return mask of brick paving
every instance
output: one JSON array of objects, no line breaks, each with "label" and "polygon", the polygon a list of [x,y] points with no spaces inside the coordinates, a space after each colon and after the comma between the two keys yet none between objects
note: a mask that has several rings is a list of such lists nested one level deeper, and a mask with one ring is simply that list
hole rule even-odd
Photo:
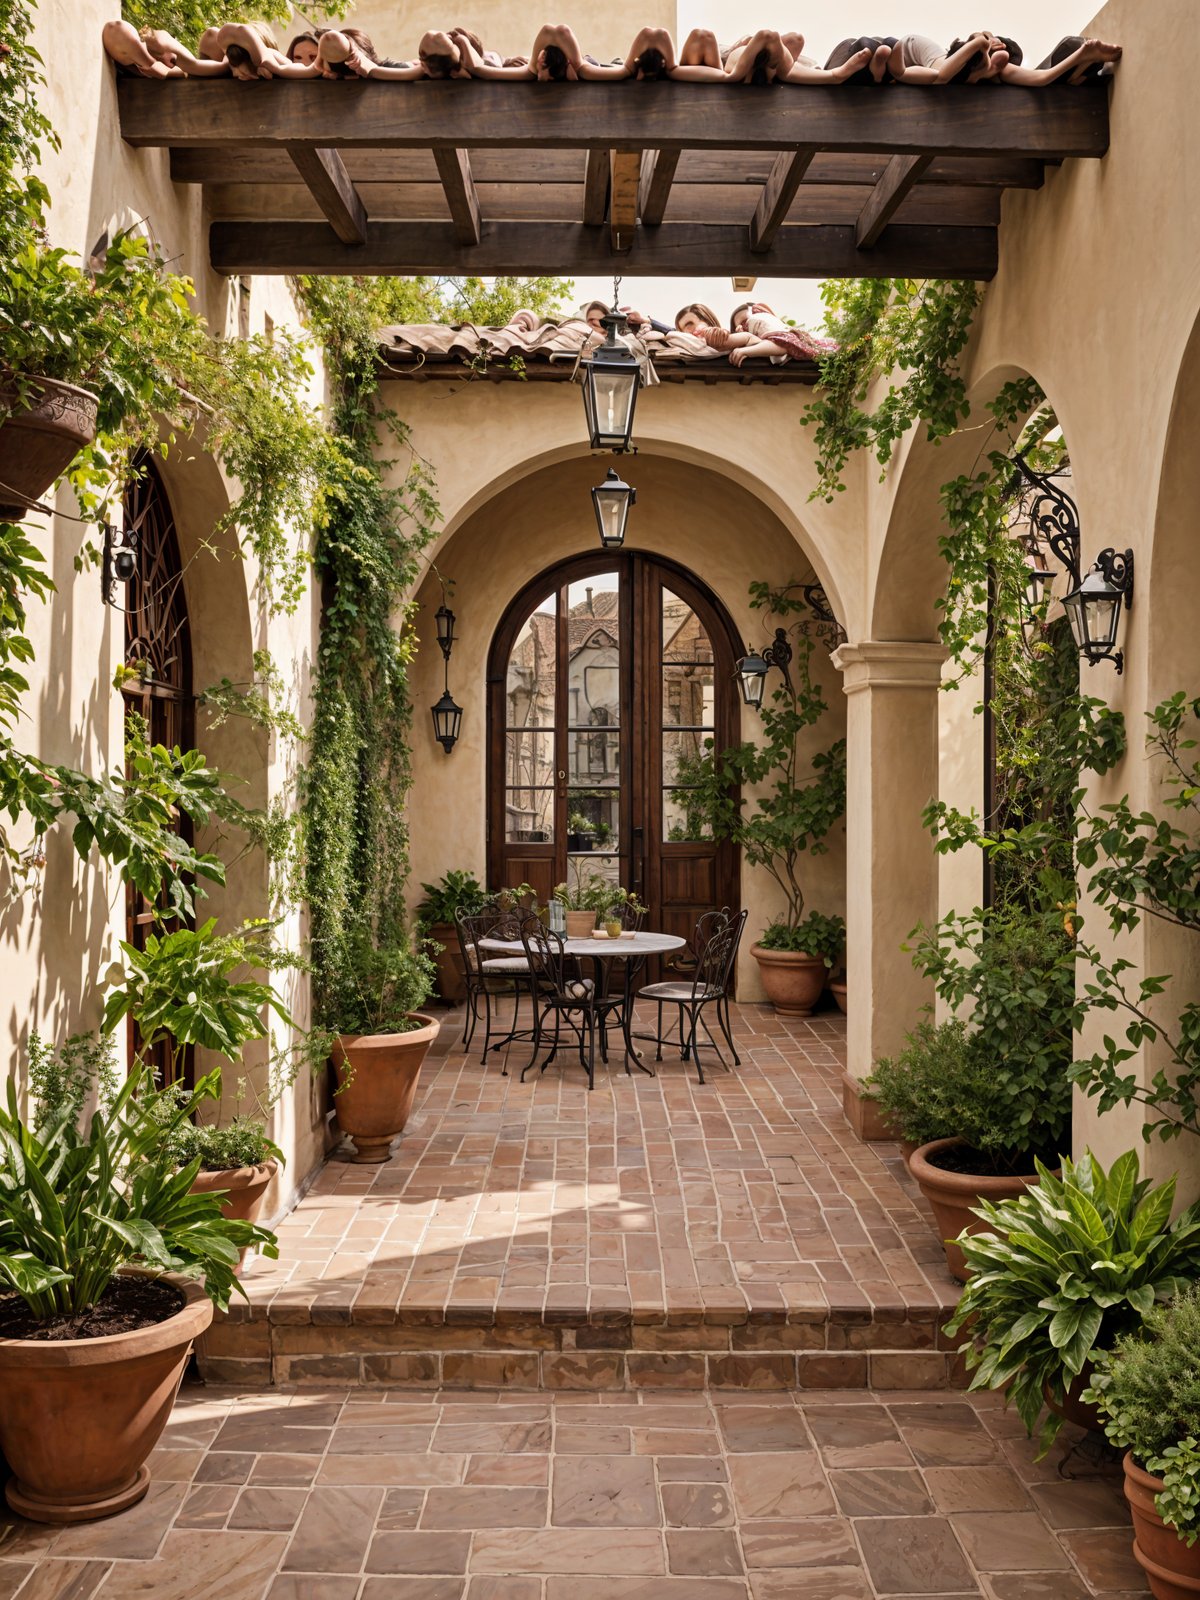
[{"label": "brick paving", "polygon": [[1144,1594],[1115,1464],[1078,1449],[1075,1430],[1038,1466],[1016,1419],[987,1397],[900,1392],[530,1394],[515,1392],[278,1388],[258,1392],[186,1385],[151,1464],[152,1485],[143,1503],[111,1521],[63,1529],[0,1520],[0,1596],[5,1600],[473,1600],[897,1600],[901,1596],[940,1596],[944,1600],[1118,1600]]},{"label": "brick paving", "polygon": [[215,1328],[207,1343],[206,1372],[227,1381],[342,1381],[543,1387],[740,1386],[939,1387],[952,1371],[937,1330],[956,1297],[931,1220],[893,1145],[862,1145],[840,1113],[845,1021],[836,1014],[787,1021],[763,1005],[733,1008],[742,1065],[729,1075],[707,1066],[705,1084],[669,1049],[654,1078],[626,1074],[616,1054],[589,1095],[579,1063],[569,1057],[520,1083],[527,1046],[510,1049],[508,1077],[495,1055],[485,1068],[459,1045],[461,1013],[449,1013],[425,1066],[410,1126],[384,1166],[357,1166],[336,1154],[279,1229],[281,1261],[256,1263],[248,1279],[254,1304]]}]

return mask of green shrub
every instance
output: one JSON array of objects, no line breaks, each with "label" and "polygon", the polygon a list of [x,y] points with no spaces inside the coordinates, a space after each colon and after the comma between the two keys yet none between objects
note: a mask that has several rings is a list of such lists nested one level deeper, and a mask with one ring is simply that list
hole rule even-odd
[{"label": "green shrub", "polygon": [[791,927],[783,918],[771,924],[757,941],[761,947],[770,950],[803,954],[822,959],[826,969],[831,970],[843,954],[845,946],[845,921],[839,915],[827,916],[813,911],[807,918]]},{"label": "green shrub", "polygon": [[1097,1363],[1096,1376],[1085,1397],[1097,1404],[1105,1418],[1105,1430],[1112,1443],[1129,1451],[1144,1470],[1164,1477],[1164,1489],[1155,1500],[1160,1515],[1191,1546],[1200,1530],[1200,1286],[1193,1284],[1181,1290],[1173,1304],[1149,1307],[1140,1328],[1117,1339],[1111,1353]]},{"label": "green shrub", "polygon": [[[423,947],[400,944],[377,948],[365,936],[350,946],[345,969],[346,985],[335,999],[331,998],[326,1006],[326,1026],[330,1033],[357,1035],[386,1034],[410,1031],[422,1025],[409,1020],[408,1013],[418,1011],[431,995],[436,974],[434,962]],[[317,1047],[328,1055],[328,1039]]]},{"label": "green shrub", "polygon": [[472,914],[482,911],[488,899],[487,892],[472,873],[460,869],[449,870],[437,883],[421,883],[426,897],[416,909],[421,928],[429,928],[439,924],[453,924],[456,911]]},{"label": "green shrub", "polygon": [[275,1235],[250,1223],[224,1218],[216,1198],[189,1193],[199,1165],[193,1161],[180,1170],[171,1153],[171,1136],[202,1100],[220,1097],[220,1074],[211,1074],[163,1121],[155,1113],[156,1092],[149,1069],[138,1067],[129,1076],[109,1111],[96,1111],[82,1132],[66,1112],[52,1126],[37,1131],[19,1116],[15,1081],[8,1084],[7,1110],[0,1108],[0,1281],[15,1290],[37,1319],[76,1314],[99,1301],[122,1266],[199,1278],[217,1307],[227,1307],[231,1291],[245,1292],[235,1274],[241,1248],[255,1246],[277,1257]]},{"label": "green shrub", "polygon": [[938,1024],[927,1021],[908,1034],[905,1047],[895,1058],[881,1058],[865,1085],[897,1136],[918,1145],[940,1138],[962,1136],[973,1149],[983,1151],[1004,1150],[1011,1136],[1003,1093],[993,1067],[975,1047],[965,1023],[951,1020]]},{"label": "green shrub", "polygon": [[[1174,1179],[1152,1190],[1149,1179],[1140,1179],[1137,1153],[1131,1150],[1115,1160],[1108,1174],[1090,1152],[1078,1164],[1063,1156],[1061,1180],[1039,1163],[1039,1183],[1018,1197],[995,1204],[983,1200],[974,1210],[990,1226],[987,1232],[959,1237],[971,1276],[946,1331],[952,1337],[967,1327],[971,1336],[961,1348],[972,1374],[971,1389],[1006,1388],[1031,1436],[1044,1409],[1044,1389],[1059,1403],[1089,1362],[1139,1325],[1157,1304],[1178,1293],[1200,1270],[1200,1208],[1194,1207],[1169,1223],[1175,1188]],[[1041,1429],[1042,1450],[1049,1448],[1061,1425],[1061,1417],[1051,1411]]]},{"label": "green shrub", "polygon": [[237,1116],[224,1126],[176,1119],[176,1114],[189,1099],[188,1091],[179,1082],[168,1086],[153,1097],[148,1109],[164,1129],[167,1148],[176,1166],[183,1167],[196,1160],[201,1171],[224,1171],[247,1166],[257,1166],[272,1158],[283,1162],[282,1152],[267,1136],[263,1122],[244,1115]]}]

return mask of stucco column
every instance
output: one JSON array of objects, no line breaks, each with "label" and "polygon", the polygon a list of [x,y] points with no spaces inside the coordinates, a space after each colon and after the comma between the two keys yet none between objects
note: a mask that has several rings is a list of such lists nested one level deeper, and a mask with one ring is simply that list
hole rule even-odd
[{"label": "stucco column", "polygon": [[901,946],[916,923],[937,919],[938,866],[932,838],[922,825],[922,811],[938,791],[938,695],[945,649],[933,643],[870,641],[842,646],[833,656],[847,696],[847,1069],[843,1082],[845,1117],[861,1139],[889,1137],[858,1087],[880,1057],[896,1051],[932,996],[931,986],[916,974]]}]

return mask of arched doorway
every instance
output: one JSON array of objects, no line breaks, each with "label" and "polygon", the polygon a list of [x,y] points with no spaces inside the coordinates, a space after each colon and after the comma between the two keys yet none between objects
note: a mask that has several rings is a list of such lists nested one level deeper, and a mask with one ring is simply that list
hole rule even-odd
[{"label": "arched doorway", "polygon": [[713,838],[711,826],[694,801],[695,766],[710,739],[723,749],[737,738],[736,636],[720,602],[695,579],[673,564],[636,551],[580,556],[546,571],[514,597],[495,635],[489,664],[488,869],[493,886],[528,882],[544,900],[556,884],[594,874],[633,890],[649,907],[648,925],[689,937],[700,911],[740,901],[737,849]]},{"label": "arched doorway", "polygon": [[[194,700],[191,634],[178,539],[170,502],[153,459],[140,455],[123,497],[124,529],[136,535],[136,570],[125,587],[124,665],[134,671],[122,680],[127,728],[132,717],[141,718],[150,744],[187,749],[194,745]],[[131,885],[126,892],[126,941],[141,950],[161,911]],[[148,1056],[162,1082],[171,1074],[171,1054],[165,1042]],[[192,1051],[188,1048],[179,1067],[188,1085],[193,1079]],[[129,1045],[131,1057],[139,1046],[131,1020]],[[181,818],[180,832],[191,841],[190,819]]]}]

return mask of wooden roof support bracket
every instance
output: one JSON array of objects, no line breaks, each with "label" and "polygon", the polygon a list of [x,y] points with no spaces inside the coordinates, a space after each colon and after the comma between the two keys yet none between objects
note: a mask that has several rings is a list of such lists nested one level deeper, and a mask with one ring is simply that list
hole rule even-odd
[{"label": "wooden roof support bracket", "polygon": [[365,208],[348,174],[338,150],[297,145],[288,147],[288,155],[342,244],[360,246],[365,243],[367,235],[367,216]]},{"label": "wooden roof support bracket", "polygon": [[910,191],[931,164],[932,157],[928,155],[893,156],[875,186],[871,191],[861,211],[856,228],[856,237],[859,250],[873,248]]},{"label": "wooden roof support bracket", "polygon": [[602,149],[589,149],[587,153],[582,219],[584,226],[598,227],[603,224],[607,212],[609,185],[609,152]]},{"label": "wooden roof support bracket", "polygon": [[643,225],[653,227],[661,225],[681,154],[680,150],[648,150],[643,153],[639,194],[639,214]]},{"label": "wooden roof support bracket", "polygon": [[626,253],[632,248],[637,226],[639,196],[643,154],[641,150],[625,151],[612,150],[610,154],[611,180],[609,209],[610,243],[614,252]]},{"label": "wooden roof support bracket", "polygon": [[465,245],[478,245],[481,237],[481,224],[479,200],[472,174],[468,151],[457,148],[434,148],[433,155],[449,208],[456,242]]},{"label": "wooden roof support bracket", "polygon": [[769,250],[794,200],[799,187],[816,152],[812,147],[801,147],[793,151],[783,151],[776,157],[750,223],[749,244],[751,252],[762,254]]}]

